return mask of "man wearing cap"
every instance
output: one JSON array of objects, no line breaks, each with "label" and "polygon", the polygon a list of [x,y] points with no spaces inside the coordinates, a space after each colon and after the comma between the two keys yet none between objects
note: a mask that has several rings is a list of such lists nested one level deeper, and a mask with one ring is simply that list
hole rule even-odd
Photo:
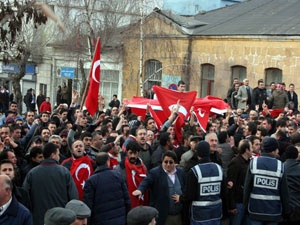
[{"label": "man wearing cap", "polygon": [[221,166],[215,163],[211,162],[210,157],[210,148],[209,144],[205,141],[200,141],[195,147],[198,160],[198,164],[191,169],[188,174],[186,188],[184,194],[174,194],[173,199],[177,202],[187,203],[191,202],[191,225],[209,224],[214,225],[214,224],[218,225],[221,223],[222,213],[222,201],[221,196],[224,190],[223,174]]},{"label": "man wearing cap", "polygon": [[249,215],[252,225],[269,224],[275,225],[286,215],[290,212],[289,205],[289,197],[287,181],[283,163],[274,157],[278,157],[279,147],[277,140],[271,137],[266,137],[262,143],[262,155],[251,160],[249,168],[245,179],[244,190],[244,205],[248,210]]},{"label": "man wearing cap", "polygon": [[29,155],[30,153],[30,149],[34,147],[39,147],[43,148],[43,140],[41,136],[39,135],[35,136],[31,139],[31,142],[29,148],[26,153],[26,155]]},{"label": "man wearing cap", "polygon": [[299,143],[295,146],[291,145],[290,147],[289,145],[285,151],[286,162],[285,160],[284,164],[284,168],[287,175],[287,179],[289,194],[290,199],[289,204],[291,208],[291,213],[289,217],[288,225],[296,225],[300,224],[300,195],[299,197],[300,189],[300,167],[299,163],[300,157],[300,145]]},{"label": "man wearing cap", "polygon": [[159,213],[154,207],[146,206],[139,206],[132,209],[131,209],[127,215],[127,225],[155,225],[156,223],[156,217],[157,217]]},{"label": "man wearing cap", "polygon": [[181,167],[185,167],[186,163],[192,158],[195,153],[195,147],[198,142],[202,140],[202,137],[198,136],[192,136],[190,139],[190,150],[189,150],[186,152],[181,156],[180,165]]},{"label": "man wearing cap", "polygon": [[66,204],[65,208],[68,209],[72,210],[76,215],[76,220],[71,224],[74,225],[87,225],[87,218],[90,217],[91,213],[91,211],[87,205],[83,202],[79,200],[73,199]]},{"label": "man wearing cap", "polygon": [[147,169],[143,162],[139,157],[140,151],[141,151],[141,147],[137,142],[133,141],[130,141],[126,146],[126,155],[125,159],[120,162],[115,168],[116,171],[118,171],[126,182],[129,193],[131,205],[131,208],[138,207],[136,206],[143,205],[148,205],[148,192],[145,192],[143,196],[141,198],[137,198],[137,197],[132,195],[132,192],[137,189],[137,188],[142,181],[147,175]]},{"label": "man wearing cap", "polygon": [[76,219],[76,215],[75,212],[70,209],[68,209],[60,207],[56,207],[49,209],[45,214],[44,221],[44,225],[74,225]]},{"label": "man wearing cap", "polygon": [[69,158],[71,156],[71,152],[69,148],[69,146],[67,142],[68,131],[69,130],[66,129],[62,130],[59,134],[59,135],[61,138],[61,145],[60,152],[64,157]]}]

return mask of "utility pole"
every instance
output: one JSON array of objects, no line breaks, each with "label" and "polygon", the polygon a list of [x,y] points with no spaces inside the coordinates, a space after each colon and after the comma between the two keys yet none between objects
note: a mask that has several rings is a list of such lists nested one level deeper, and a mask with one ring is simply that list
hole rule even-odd
[{"label": "utility pole", "polygon": [[144,4],[144,0],[141,1],[140,10],[141,17],[140,22],[140,57],[139,74],[139,78],[140,92],[140,96],[144,97],[143,96],[143,18],[144,14],[143,10]]}]

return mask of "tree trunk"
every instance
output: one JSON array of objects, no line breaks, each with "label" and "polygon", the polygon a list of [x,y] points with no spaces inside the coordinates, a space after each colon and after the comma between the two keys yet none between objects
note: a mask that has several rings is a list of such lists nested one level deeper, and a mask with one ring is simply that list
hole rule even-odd
[{"label": "tree trunk", "polygon": [[18,113],[21,114],[22,112],[22,96],[20,82],[22,80],[15,77],[12,78],[12,83],[14,94],[14,98],[18,105]]},{"label": "tree trunk", "polygon": [[87,80],[86,75],[84,69],[84,65],[82,59],[80,59],[79,64],[81,74],[82,78],[82,83],[80,93],[80,97],[79,102],[83,101],[82,100],[82,98],[85,98],[84,93],[86,86]]},{"label": "tree trunk", "polygon": [[19,63],[20,68],[19,73],[14,76],[12,76],[12,82],[15,98],[16,101],[18,106],[18,113],[21,114],[22,112],[22,98],[21,87],[20,83],[21,79],[25,76],[26,72],[26,65],[31,54],[32,53],[28,50],[24,50],[26,51],[24,52],[21,60]]}]

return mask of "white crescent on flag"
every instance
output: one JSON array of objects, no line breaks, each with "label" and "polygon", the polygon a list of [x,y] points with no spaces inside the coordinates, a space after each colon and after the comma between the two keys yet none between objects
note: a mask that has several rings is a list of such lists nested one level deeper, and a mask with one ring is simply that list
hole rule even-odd
[{"label": "white crescent on flag", "polygon": [[205,114],[205,112],[202,112],[200,107],[199,109],[198,107],[198,112],[199,116],[203,118]]},{"label": "white crescent on flag", "polygon": [[92,78],[95,82],[100,83],[100,79],[99,82],[96,77],[96,73],[95,72],[98,66],[100,67],[100,62],[101,64],[100,60],[99,60],[95,61],[95,63],[93,65],[92,74]]},{"label": "white crescent on flag", "polygon": [[[182,113],[185,117],[187,115],[187,111],[185,107],[181,105],[180,106],[178,112]],[[172,109],[177,107],[177,104],[173,104],[168,107],[171,112],[172,110]]]},{"label": "white crescent on flag", "polygon": [[80,181],[78,177],[78,174],[81,169],[87,169],[89,174],[88,177],[92,174],[91,173],[89,165],[85,163],[83,163],[79,165],[75,172],[75,176],[78,181]]}]

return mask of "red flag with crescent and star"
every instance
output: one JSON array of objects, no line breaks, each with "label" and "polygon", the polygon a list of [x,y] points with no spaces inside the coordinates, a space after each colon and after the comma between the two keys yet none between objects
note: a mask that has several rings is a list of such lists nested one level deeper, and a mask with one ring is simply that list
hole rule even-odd
[{"label": "red flag with crescent and star", "polygon": [[174,126],[177,139],[177,141],[181,142],[182,136],[181,128],[184,126],[184,122],[186,118],[189,114],[190,109],[193,105],[196,98],[197,92],[195,91],[185,92],[181,92],[168,89],[158,86],[153,86],[153,89],[162,108],[167,119],[170,116],[172,108],[177,106],[178,99],[179,101],[180,106],[178,112],[178,117],[176,121]]},{"label": "red flag with crescent and star", "polygon": [[201,129],[202,129],[202,131],[206,133],[206,128],[208,123],[210,112],[210,107],[204,107],[200,108],[201,107],[194,109],[193,113],[197,120],[199,124]]},{"label": "red flag with crescent and star", "polygon": [[92,64],[90,69],[89,80],[89,88],[87,96],[85,105],[89,113],[93,116],[97,110],[98,108],[98,97],[100,82],[100,55],[101,47],[100,38],[98,38],[97,41],[93,59]]},{"label": "red flag with crescent and star", "polygon": [[82,200],[83,198],[83,190],[85,183],[85,182],[93,173],[94,172],[92,164],[92,160],[86,155],[86,156],[76,159],[73,158],[72,160],[72,164],[70,170],[71,175],[77,188],[79,196],[79,199]]}]

